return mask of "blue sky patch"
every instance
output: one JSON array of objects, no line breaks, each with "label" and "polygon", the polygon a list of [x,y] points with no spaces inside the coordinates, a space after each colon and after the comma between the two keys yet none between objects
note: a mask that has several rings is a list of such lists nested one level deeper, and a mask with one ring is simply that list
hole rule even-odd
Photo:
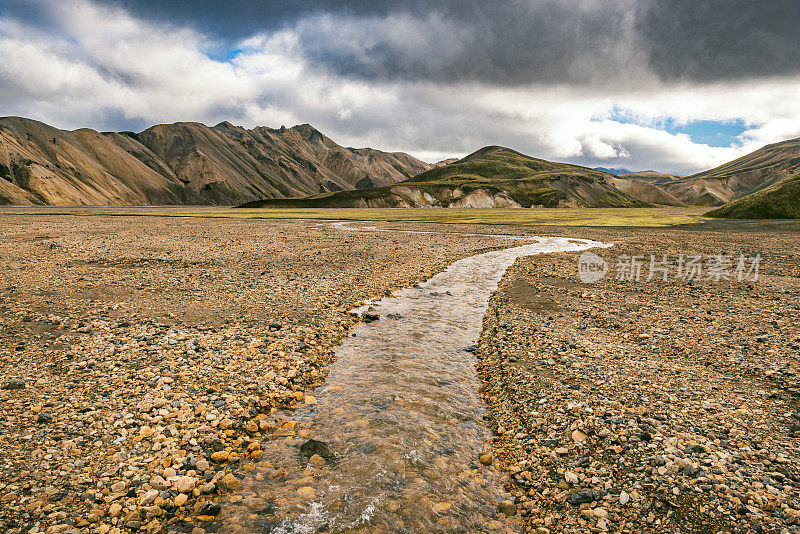
[{"label": "blue sky patch", "polygon": [[737,145],[739,136],[744,132],[757,126],[746,122],[741,119],[721,120],[707,120],[699,119],[686,122],[681,122],[671,118],[652,121],[642,120],[634,115],[615,107],[609,115],[609,119],[624,124],[635,124],[665,131],[671,134],[687,134],[694,143],[707,145],[713,147],[728,147]]},{"label": "blue sky patch", "polygon": [[215,61],[220,62],[227,62],[229,63],[244,51],[238,48],[233,50],[222,50],[218,53],[212,52],[207,52],[206,56]]},{"label": "blue sky patch", "polygon": [[703,144],[714,147],[728,147],[737,144],[738,137],[745,131],[752,127],[740,119],[729,121],[697,120],[682,124],[677,124],[669,120],[664,129],[670,133],[674,134],[681,133],[689,135],[693,142],[699,144]]}]

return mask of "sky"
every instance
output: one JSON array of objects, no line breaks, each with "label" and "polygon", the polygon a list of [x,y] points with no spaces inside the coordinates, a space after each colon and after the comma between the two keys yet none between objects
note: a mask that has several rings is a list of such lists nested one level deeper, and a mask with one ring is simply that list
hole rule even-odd
[{"label": "sky", "polygon": [[689,174],[718,165],[770,143],[800,136],[800,2],[793,0],[506,0],[309,1],[202,0],[0,0],[0,116],[15,115],[37,119],[60,128],[139,131],[159,122],[196,121],[211,125],[225,120],[247,127],[311,124],[342,145],[404,151],[427,161],[460,157],[489,144],[505,145],[535,157],[587,165]]}]

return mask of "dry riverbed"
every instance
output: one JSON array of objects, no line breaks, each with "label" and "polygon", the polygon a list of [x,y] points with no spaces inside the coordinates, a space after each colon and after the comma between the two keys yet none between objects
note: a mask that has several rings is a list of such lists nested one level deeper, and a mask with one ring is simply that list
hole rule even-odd
[{"label": "dry riverbed", "polygon": [[[509,473],[509,486],[528,532],[796,532],[800,526],[800,335],[800,261],[797,234],[618,229],[581,235],[617,244],[598,253],[611,263],[607,279],[587,286],[577,278],[578,253],[522,258],[507,273],[491,302],[478,352],[482,391],[493,418],[495,457]],[[759,282],[664,282],[659,274],[647,283],[650,253],[662,260],[665,252],[674,258],[680,254],[764,255]],[[646,255],[641,281],[615,279],[616,258],[620,255]]]}]

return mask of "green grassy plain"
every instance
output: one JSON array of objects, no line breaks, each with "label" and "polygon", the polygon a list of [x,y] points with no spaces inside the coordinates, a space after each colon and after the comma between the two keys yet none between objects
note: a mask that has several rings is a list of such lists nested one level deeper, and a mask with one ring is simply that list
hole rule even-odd
[{"label": "green grassy plain", "polygon": [[700,216],[707,208],[695,207],[637,208],[544,208],[522,209],[454,209],[442,208],[430,209],[349,208],[307,209],[279,209],[203,207],[124,207],[41,207],[2,209],[0,213],[131,216],[202,217],[215,218],[308,219],[378,221],[430,223],[548,226],[662,227],[697,223],[701,221]]}]

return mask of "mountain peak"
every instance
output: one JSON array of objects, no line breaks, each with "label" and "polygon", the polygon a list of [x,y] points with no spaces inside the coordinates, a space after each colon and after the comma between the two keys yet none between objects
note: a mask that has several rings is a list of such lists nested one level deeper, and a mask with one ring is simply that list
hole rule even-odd
[{"label": "mountain peak", "polygon": [[513,159],[521,157],[530,158],[530,157],[523,154],[512,149],[498,145],[489,145],[475,151],[461,159],[460,162],[466,162],[478,160],[485,158],[498,158],[505,159],[509,158]]},{"label": "mountain peak", "polygon": [[304,135],[320,134],[322,133],[310,124],[304,123],[302,124],[296,125],[290,128],[289,130],[295,131],[300,133]]}]

